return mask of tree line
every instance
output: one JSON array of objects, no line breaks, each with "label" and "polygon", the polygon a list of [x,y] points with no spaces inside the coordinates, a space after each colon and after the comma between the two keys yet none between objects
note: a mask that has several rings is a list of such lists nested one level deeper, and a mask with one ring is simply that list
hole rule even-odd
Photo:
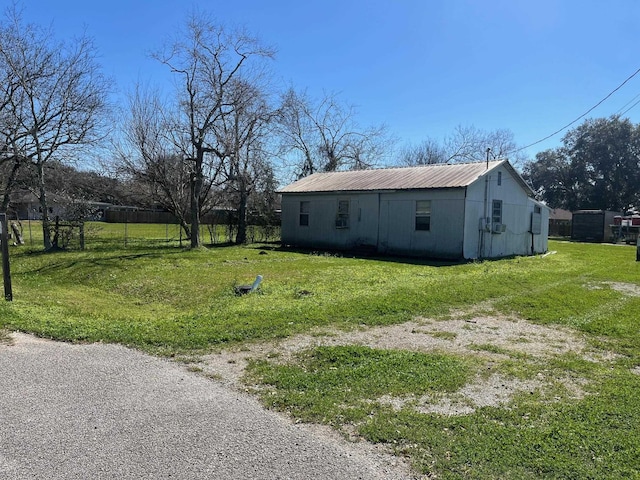
[{"label": "tree line", "polygon": [[560,147],[539,152],[534,161],[529,162],[524,166],[523,176],[533,187],[541,199],[553,208],[562,208],[574,211],[580,209],[601,209],[624,212],[637,210],[640,206],[640,125],[635,125],[628,119],[617,116],[606,118],[589,119],[575,129],[571,130],[564,136]]}]

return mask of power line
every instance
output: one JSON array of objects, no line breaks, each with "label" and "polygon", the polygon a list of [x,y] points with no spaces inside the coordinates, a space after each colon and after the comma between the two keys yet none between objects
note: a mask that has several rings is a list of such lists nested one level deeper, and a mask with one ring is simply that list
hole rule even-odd
[{"label": "power line", "polygon": [[[616,113],[616,114],[620,114],[620,112],[633,102],[640,97],[640,93],[635,96],[629,101],[620,108]],[[626,109],[621,115],[627,112],[630,109]],[[629,107],[632,108],[634,107]]]},{"label": "power line", "polygon": [[[638,100],[632,105],[621,113],[618,115],[623,116],[632,109],[639,104],[640,104],[640,100]],[[639,97],[640,95],[640,94],[638,95]]]},{"label": "power line", "polygon": [[[639,68],[619,85],[601,100],[589,109],[584,113],[566,125],[547,136],[537,141],[525,146],[507,153],[509,154],[518,152],[526,149],[543,142],[563,131],[583,118],[603,103],[622,87],[629,81],[634,77],[640,73],[640,68]],[[636,105],[639,101],[627,110],[623,113],[625,113]]]}]

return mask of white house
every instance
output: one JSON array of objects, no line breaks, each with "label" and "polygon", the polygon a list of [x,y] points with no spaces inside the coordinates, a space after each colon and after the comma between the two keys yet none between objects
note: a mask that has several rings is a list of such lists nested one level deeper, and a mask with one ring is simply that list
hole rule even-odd
[{"label": "white house", "polygon": [[382,253],[452,259],[495,258],[516,255],[529,255],[547,252],[549,208],[533,199],[534,193],[508,160],[449,165],[441,164],[416,167],[316,173],[295,182],[282,189],[282,244],[312,248],[343,249],[367,248]]}]

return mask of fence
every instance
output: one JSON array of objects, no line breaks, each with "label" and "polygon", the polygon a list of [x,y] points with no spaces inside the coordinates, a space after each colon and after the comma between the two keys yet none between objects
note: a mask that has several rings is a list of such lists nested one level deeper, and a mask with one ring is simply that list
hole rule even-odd
[{"label": "fence", "polygon": [[[179,225],[172,223],[128,223],[85,222],[84,227],[84,241],[87,249],[98,248],[148,246],[188,246],[191,242],[185,236]],[[231,243],[235,240],[236,227],[232,225],[218,224],[200,224],[200,237],[204,245],[217,245]],[[280,241],[280,227],[250,225],[247,229],[247,240],[251,243]],[[27,220],[21,222],[22,234],[26,245],[37,248],[43,244],[42,225],[40,221]],[[80,240],[79,229],[75,228],[70,234],[65,247],[71,249],[80,249]]]},{"label": "fence", "polygon": [[[144,223],[167,224],[175,224],[179,223],[173,214],[165,211],[156,211],[125,209],[120,210],[113,208],[104,211],[104,221],[110,223]],[[201,223],[206,224],[219,224],[228,222],[234,218],[234,211],[230,210],[218,209],[201,216]]]}]

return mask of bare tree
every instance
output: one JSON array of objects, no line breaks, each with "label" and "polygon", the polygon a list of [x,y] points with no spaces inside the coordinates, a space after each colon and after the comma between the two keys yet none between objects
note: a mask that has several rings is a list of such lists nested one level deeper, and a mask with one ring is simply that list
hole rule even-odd
[{"label": "bare tree", "polygon": [[[2,195],[0,206],[0,212],[6,212],[10,202],[10,196],[20,169],[24,163],[23,158],[15,153],[17,149],[16,144],[20,138],[17,133],[18,126],[16,122],[11,108],[15,96],[19,94],[19,79],[12,74],[11,65],[5,55],[0,55],[0,166],[1,176],[0,191]],[[0,30],[0,45],[8,45],[14,40],[11,31],[3,26]]]},{"label": "bare tree", "polygon": [[248,80],[259,71],[259,60],[272,57],[274,53],[272,49],[264,46],[255,38],[242,31],[232,31],[214,23],[205,17],[194,13],[187,22],[185,33],[167,49],[153,56],[179,77],[177,99],[178,103],[177,114],[170,130],[174,145],[187,165],[191,176],[190,187],[191,247],[201,246],[200,231],[201,201],[208,196],[203,194],[207,184],[214,185],[223,167],[223,162],[234,152],[226,151],[227,145],[220,144],[216,129],[225,118],[233,112],[234,105],[230,104],[228,91],[237,79]]},{"label": "bare tree", "polygon": [[44,245],[45,249],[52,247],[45,174],[45,165],[52,160],[68,160],[76,157],[80,148],[93,144],[99,140],[103,133],[101,122],[105,117],[109,84],[100,71],[96,62],[96,52],[90,39],[82,37],[69,44],[56,41],[50,31],[31,24],[24,24],[15,9],[8,12],[5,23],[0,26],[0,66],[7,71],[0,76],[9,76],[14,82],[3,100],[2,125],[5,154],[17,161],[30,162],[35,168],[37,180],[36,191],[42,209]]},{"label": "bare tree", "polygon": [[448,159],[448,155],[443,146],[431,139],[423,140],[420,144],[413,146],[405,146],[400,152],[398,160],[401,165],[411,166],[437,164],[442,163],[446,163]]},{"label": "bare tree", "polygon": [[228,104],[233,106],[229,114],[221,117],[221,121],[216,128],[219,143],[228,154],[226,161],[222,163],[226,190],[236,207],[238,226],[235,243],[245,243],[247,239],[247,208],[250,197],[255,191],[256,186],[267,176],[272,176],[273,172],[268,159],[269,155],[265,148],[270,131],[268,127],[275,113],[270,107],[266,96],[257,84],[235,79],[229,86],[229,95]]},{"label": "bare tree", "polygon": [[[134,93],[129,98],[128,113],[124,125],[122,137],[124,141],[116,146],[119,168],[126,176],[144,187],[146,196],[173,214],[189,239],[191,235],[190,210],[190,198],[191,176],[190,165],[183,161],[182,152],[174,145],[171,129],[174,124],[167,106],[162,102],[158,93],[137,86]],[[205,203],[201,198],[198,205],[202,208]]]},{"label": "bare tree", "polygon": [[526,156],[519,152],[512,131],[501,129],[487,132],[472,126],[468,127],[458,126],[451,135],[444,138],[442,142],[429,138],[416,146],[408,146],[402,149],[397,160],[402,165],[418,165],[438,163],[458,163],[483,161],[487,159],[487,155],[491,158],[505,158],[509,155],[514,156],[510,159],[512,164],[521,164],[526,160]]},{"label": "bare tree", "polygon": [[354,108],[340,103],[335,95],[326,95],[318,102],[314,102],[305,94],[290,89],[284,94],[279,119],[279,131],[282,154],[293,166],[296,176],[300,178],[318,171],[333,171],[347,169],[366,169],[380,163],[391,143],[384,126],[375,126],[363,129],[356,122],[356,113]]}]

